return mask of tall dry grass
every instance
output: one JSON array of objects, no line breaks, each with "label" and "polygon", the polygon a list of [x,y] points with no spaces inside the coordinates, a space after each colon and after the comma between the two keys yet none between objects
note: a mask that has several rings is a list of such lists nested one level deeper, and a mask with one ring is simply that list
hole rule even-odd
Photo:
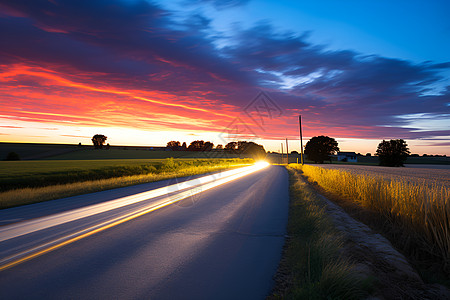
[{"label": "tall dry grass", "polygon": [[441,184],[430,184],[426,182],[409,182],[406,178],[402,180],[387,180],[383,177],[354,174],[349,172],[306,165],[302,166],[296,164],[295,168],[301,169],[310,182],[315,182],[328,192],[349,199],[363,207],[368,208],[380,214],[393,224],[401,228],[406,236],[420,242],[424,250],[442,260],[448,273],[450,267],[450,189]]}]

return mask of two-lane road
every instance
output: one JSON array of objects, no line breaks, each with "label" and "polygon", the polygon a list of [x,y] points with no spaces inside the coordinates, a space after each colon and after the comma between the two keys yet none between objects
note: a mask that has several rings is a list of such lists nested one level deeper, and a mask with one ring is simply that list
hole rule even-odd
[{"label": "two-lane road", "polygon": [[263,299],[270,291],[273,285],[272,277],[275,273],[282,252],[288,211],[288,180],[286,171],[283,167],[271,166],[202,192],[175,204],[168,205],[121,224],[89,236],[0,272],[0,299],[231,299]]}]

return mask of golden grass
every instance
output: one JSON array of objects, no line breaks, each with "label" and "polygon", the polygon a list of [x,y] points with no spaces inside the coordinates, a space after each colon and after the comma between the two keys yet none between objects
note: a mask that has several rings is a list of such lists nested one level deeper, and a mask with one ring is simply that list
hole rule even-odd
[{"label": "golden grass", "polygon": [[289,238],[285,242],[283,258],[280,264],[280,269],[285,276],[281,276],[283,284],[278,285],[268,299],[366,299],[373,287],[372,279],[365,276],[356,271],[353,264],[341,255],[344,248],[343,236],[336,228],[332,220],[327,214],[324,209],[325,204],[310,185],[301,177],[300,172],[288,167],[290,187],[290,193],[289,216],[287,228]]},{"label": "golden grass", "polygon": [[42,187],[34,188],[21,188],[0,193],[0,209],[16,206],[34,203],[66,197],[95,192],[116,188],[168,179],[172,178],[188,176],[248,165],[248,160],[243,163],[227,163],[197,166],[189,166],[172,171],[160,173],[150,173],[143,175],[135,175],[88,181]]},{"label": "golden grass", "polygon": [[450,189],[443,185],[437,184],[429,184],[417,182],[410,182],[406,177],[402,180],[387,180],[383,177],[353,174],[349,172],[305,165],[290,165],[295,168],[301,169],[310,182],[315,182],[328,192],[349,199],[363,207],[373,210],[385,217],[391,222],[402,229],[405,234],[419,240],[426,251],[441,258],[447,270],[450,266]]}]

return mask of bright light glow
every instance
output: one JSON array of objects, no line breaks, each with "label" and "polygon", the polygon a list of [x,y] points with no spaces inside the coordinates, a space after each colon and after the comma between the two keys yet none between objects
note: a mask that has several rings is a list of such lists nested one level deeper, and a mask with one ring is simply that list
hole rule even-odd
[{"label": "bright light glow", "polygon": [[255,163],[255,167],[256,166],[263,168],[264,168],[270,165],[271,164],[266,161],[259,161]]}]

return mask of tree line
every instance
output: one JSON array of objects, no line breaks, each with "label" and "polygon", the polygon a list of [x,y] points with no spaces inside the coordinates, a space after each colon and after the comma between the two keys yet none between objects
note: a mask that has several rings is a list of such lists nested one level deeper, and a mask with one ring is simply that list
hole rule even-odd
[{"label": "tree line", "polygon": [[263,146],[250,141],[244,141],[230,142],[225,145],[219,144],[214,148],[214,144],[212,142],[200,140],[195,140],[190,143],[188,147],[184,141],[182,144],[178,141],[169,141],[166,147],[174,151],[212,151],[213,149],[220,150],[228,153],[249,155],[259,157],[265,157],[266,152]]},{"label": "tree line", "polygon": [[[380,166],[384,166],[399,167],[403,165],[410,153],[407,143],[402,139],[394,139],[388,141],[384,140],[380,142],[375,153],[378,157]],[[327,136],[317,136],[310,139],[305,146],[305,154],[309,160],[311,160],[317,163],[322,163],[326,160],[331,160],[331,155],[333,155],[340,151],[336,140]]]}]

